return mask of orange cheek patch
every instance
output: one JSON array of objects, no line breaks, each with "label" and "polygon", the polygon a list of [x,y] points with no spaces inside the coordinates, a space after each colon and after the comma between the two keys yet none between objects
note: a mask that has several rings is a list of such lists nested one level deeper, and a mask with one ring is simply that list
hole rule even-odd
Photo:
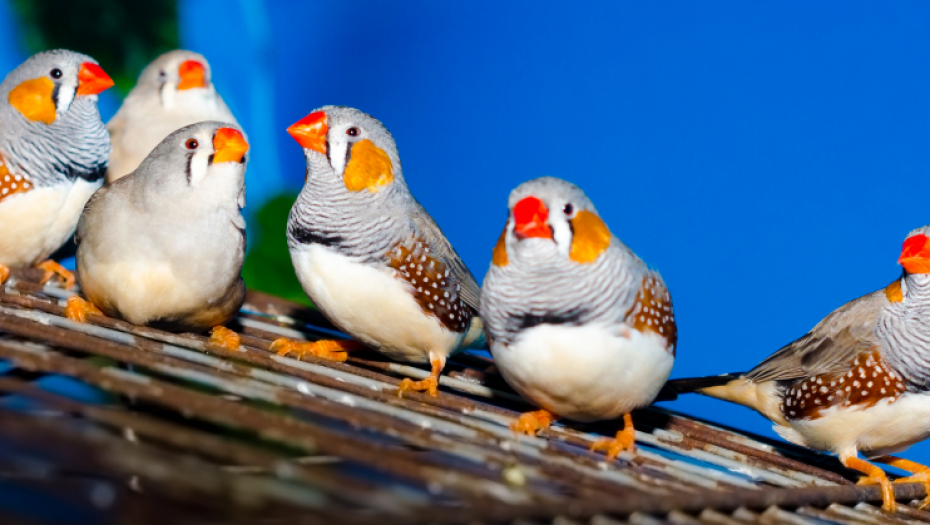
[{"label": "orange cheek patch", "polygon": [[52,96],[54,85],[52,81],[45,77],[22,82],[11,91],[8,99],[10,104],[20,112],[27,119],[35,122],[39,121],[49,124],[53,123],[56,117],[56,111]]},{"label": "orange cheek patch", "polygon": [[499,267],[506,266],[509,262],[506,247],[505,239],[507,230],[506,225],[504,230],[500,236],[493,250],[492,259],[492,264]]},{"label": "orange cheek patch", "polygon": [[377,191],[382,187],[392,182],[394,178],[392,162],[387,154],[367,138],[354,144],[351,150],[351,157],[344,173],[344,182],[348,191],[357,192],[366,189],[373,193]]},{"label": "orange cheek patch", "polygon": [[587,211],[581,211],[571,220],[574,233],[569,257],[576,262],[584,264],[595,261],[610,245],[611,235],[605,223],[596,215]]},{"label": "orange cheek patch", "polygon": [[27,180],[20,175],[15,175],[11,174],[5,164],[0,163],[0,201],[14,194],[19,193],[26,192],[32,189],[33,185]]},{"label": "orange cheek patch", "polygon": [[903,301],[903,297],[900,280],[896,280],[885,288],[885,293],[887,298],[890,302],[895,303]]}]

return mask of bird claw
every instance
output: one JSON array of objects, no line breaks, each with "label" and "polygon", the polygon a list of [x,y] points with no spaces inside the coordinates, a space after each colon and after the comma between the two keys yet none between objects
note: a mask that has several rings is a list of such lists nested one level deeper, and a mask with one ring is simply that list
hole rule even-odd
[{"label": "bird claw", "polygon": [[223,348],[230,351],[235,351],[239,349],[240,343],[240,336],[232,330],[222,326],[212,327],[209,342],[211,344]]},{"label": "bird claw", "polygon": [[68,298],[65,310],[65,317],[73,321],[82,323],[86,323],[88,314],[103,316],[104,314],[93,304],[77,296],[73,296]]},{"label": "bird claw", "polygon": [[44,284],[56,275],[63,281],[63,289],[71,289],[77,281],[74,274],[53,260],[46,260],[35,266],[45,271],[43,278],[41,280],[41,284]]},{"label": "bird claw", "polygon": [[404,393],[408,391],[424,391],[432,397],[438,397],[438,378],[431,376],[419,381],[414,381],[409,378],[404,378],[400,385],[397,393],[398,397],[403,397]]},{"label": "bird claw", "polygon": [[405,378],[400,385],[397,394],[401,399],[406,391],[424,391],[431,397],[438,397],[438,392],[439,376],[444,366],[444,360],[436,359],[431,359],[431,375],[424,379],[419,381],[414,381],[409,378]]},{"label": "bird claw", "polygon": [[300,360],[304,357],[308,355],[314,356],[320,358],[339,362],[343,362],[347,360],[347,351],[355,348],[359,345],[353,341],[333,340],[323,340],[311,342],[295,341],[283,338],[274,341],[271,345],[271,350],[280,356],[285,356],[289,354],[295,354],[296,359]]},{"label": "bird claw", "polygon": [[922,483],[925,488],[926,495],[923,501],[918,506],[919,510],[924,510],[930,506],[930,470],[915,473],[907,477],[896,479],[892,484],[917,483]]},{"label": "bird claw", "polygon": [[624,428],[618,431],[613,439],[607,438],[601,438],[591,445],[590,451],[594,452],[603,449],[607,450],[606,455],[607,461],[613,461],[622,452],[627,451],[631,452],[635,450],[635,431],[630,412],[624,415]]},{"label": "bird claw", "polygon": [[895,500],[894,490],[890,481],[884,473],[879,474],[872,474],[860,477],[856,485],[879,485],[881,488],[883,504],[882,506],[883,510],[894,513],[896,510],[897,504]]},{"label": "bird claw", "polygon": [[521,433],[530,436],[536,436],[539,431],[549,428],[556,419],[554,415],[545,410],[540,410],[522,413],[510,426],[511,430],[517,433]]}]

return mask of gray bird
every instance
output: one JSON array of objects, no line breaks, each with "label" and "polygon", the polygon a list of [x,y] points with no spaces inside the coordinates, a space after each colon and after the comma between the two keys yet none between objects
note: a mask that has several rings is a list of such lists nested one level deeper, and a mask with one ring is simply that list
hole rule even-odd
[{"label": "gray bird", "polygon": [[52,260],[45,260],[71,237],[86,200],[102,185],[110,148],[109,136],[101,120],[97,106],[98,94],[114,84],[93,58],[64,49],[37,53],[8,74],[0,85],[0,230],[0,283],[8,279],[11,267],[37,266],[46,270],[45,281],[57,273],[69,288],[74,282],[74,276]]},{"label": "gray bird", "polygon": [[[888,456],[930,436],[930,237],[930,225],[912,231],[904,242],[899,262],[905,268],[902,276],[887,287],[846,303],[826,317],[804,336],[780,349],[747,373],[670,381],[669,386],[679,393],[696,392],[750,407],[775,423],[774,430],[788,441],[813,449],[836,454],[844,465],[865,474],[861,482],[881,485],[885,510],[895,510],[894,492],[886,474],[878,467],[857,457],[862,451],[867,458],[903,469],[915,475],[895,482],[923,482],[930,493],[930,468],[904,459]],[[929,496],[921,507],[930,505]]]},{"label": "gray bird", "polygon": [[412,196],[405,181],[394,139],[381,122],[354,108],[324,106],[293,125],[287,130],[304,149],[307,165],[307,180],[289,215],[287,237],[292,261],[305,293],[333,324],[358,341],[322,341],[308,343],[280,340],[273,345],[282,355],[293,352],[345,361],[347,350],[367,345],[398,361],[431,362],[432,372],[427,379],[415,382],[408,378],[402,382],[398,395],[408,390],[424,390],[433,396],[438,395],[438,378],[448,355],[480,341],[483,326],[475,314],[479,298],[479,286],[432,218]]},{"label": "gray bird", "polygon": [[211,67],[202,55],[187,50],[174,50],[159,56],[142,71],[135,86],[125,98],[120,108],[107,125],[113,145],[106,181],[111,182],[133,171],[166,136],[184,126],[203,121],[218,121],[237,124],[236,120],[211,81]]},{"label": "gray bird", "polygon": [[490,349],[497,367],[510,387],[543,410],[525,413],[511,426],[516,431],[533,435],[559,417],[586,422],[624,417],[624,428],[612,439],[598,440],[591,450],[606,448],[608,459],[632,448],[635,435],[630,411],[650,404],[666,381],[674,363],[677,340],[677,329],[670,295],[662,278],[612,234],[584,192],[572,183],[546,176],[522,184],[510,193],[508,221],[493,252],[492,263],[483,283],[479,313],[485,323]]},{"label": "gray bird", "polygon": [[[247,142],[236,125],[217,122],[202,122],[177,130],[162,141],[133,173],[101,188],[89,201],[77,229],[77,267],[82,289],[90,303],[76,297],[70,298],[66,312],[69,318],[83,321],[87,313],[103,313],[135,324],[177,331],[199,332],[222,325],[234,316],[244,301],[245,288],[241,275],[245,246],[245,223],[241,213],[244,201]],[[225,329],[214,329],[213,341],[238,347],[235,334]]]}]

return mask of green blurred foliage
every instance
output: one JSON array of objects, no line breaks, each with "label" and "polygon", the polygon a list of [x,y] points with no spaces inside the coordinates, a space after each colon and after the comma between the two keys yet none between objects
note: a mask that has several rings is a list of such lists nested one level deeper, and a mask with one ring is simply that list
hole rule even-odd
[{"label": "green blurred foliage", "polygon": [[242,274],[246,284],[250,288],[306,305],[311,304],[296,277],[289,254],[286,237],[287,221],[290,210],[297,196],[296,194],[284,194],[271,199],[262,206],[248,226],[256,242],[247,255]]},{"label": "green blurred foliage", "polygon": [[20,33],[26,49],[33,53],[49,49],[64,48],[84,53],[96,59],[115,82],[117,91],[123,96],[133,87],[143,67],[159,55],[179,47],[177,15],[177,0],[12,0],[11,4],[21,18]]}]

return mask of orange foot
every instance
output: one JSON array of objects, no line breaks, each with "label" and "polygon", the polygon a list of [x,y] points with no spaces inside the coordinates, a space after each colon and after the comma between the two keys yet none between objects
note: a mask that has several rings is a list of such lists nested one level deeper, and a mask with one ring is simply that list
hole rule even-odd
[{"label": "orange foot", "polygon": [[923,510],[930,506],[930,467],[925,466],[902,458],[898,458],[891,456],[884,456],[886,457],[875,458],[874,461],[886,464],[907,471],[913,475],[895,480],[893,484],[912,483],[923,483],[926,494],[925,498],[918,507]]},{"label": "orange foot", "polygon": [[431,362],[431,375],[424,379],[419,381],[414,381],[409,378],[405,378],[400,385],[397,393],[398,397],[403,397],[403,394],[408,391],[426,391],[432,397],[438,397],[438,384],[439,376],[444,366],[444,360],[434,358]]},{"label": "orange foot", "polygon": [[882,469],[866,461],[860,459],[854,456],[841,456],[840,460],[843,465],[867,475],[858,480],[857,484],[863,485],[880,484],[883,502],[883,509],[890,512],[896,512],[896,505],[894,491],[891,483]]},{"label": "orange foot", "polygon": [[6,282],[10,275],[10,268],[4,265],[0,265],[0,285],[1,285]]},{"label": "orange foot", "polygon": [[65,316],[69,319],[77,322],[84,323],[87,321],[87,315],[90,314],[102,316],[104,315],[95,305],[77,296],[73,296],[68,298],[65,310]]},{"label": "orange foot", "polygon": [[614,460],[622,451],[633,451],[635,448],[634,444],[635,440],[635,431],[632,420],[631,413],[627,413],[623,415],[624,423],[624,428],[617,432],[614,439],[606,438],[598,439],[590,448],[591,451],[596,451],[602,449],[607,449],[606,458],[610,461]]},{"label": "orange foot", "polygon": [[47,260],[35,266],[46,271],[41,281],[42,285],[53,277],[57,275],[62,279],[65,289],[69,289],[74,286],[76,280],[74,274],[66,269],[56,262],[51,260]]},{"label": "orange foot", "polygon": [[276,352],[280,356],[285,356],[293,352],[298,360],[305,356],[310,355],[325,359],[342,362],[346,361],[348,351],[361,349],[365,347],[360,343],[350,340],[322,340],[311,342],[294,341],[288,339],[282,338],[274,341],[271,345],[271,350]]},{"label": "orange foot", "polygon": [[237,351],[240,345],[240,339],[238,334],[231,330],[222,326],[216,326],[211,329],[211,333],[209,343],[220,347],[230,351]]},{"label": "orange foot", "polygon": [[547,410],[539,410],[524,413],[519,416],[517,420],[510,425],[511,430],[517,433],[522,433],[531,436],[535,436],[540,431],[549,428],[554,421],[558,418]]}]

